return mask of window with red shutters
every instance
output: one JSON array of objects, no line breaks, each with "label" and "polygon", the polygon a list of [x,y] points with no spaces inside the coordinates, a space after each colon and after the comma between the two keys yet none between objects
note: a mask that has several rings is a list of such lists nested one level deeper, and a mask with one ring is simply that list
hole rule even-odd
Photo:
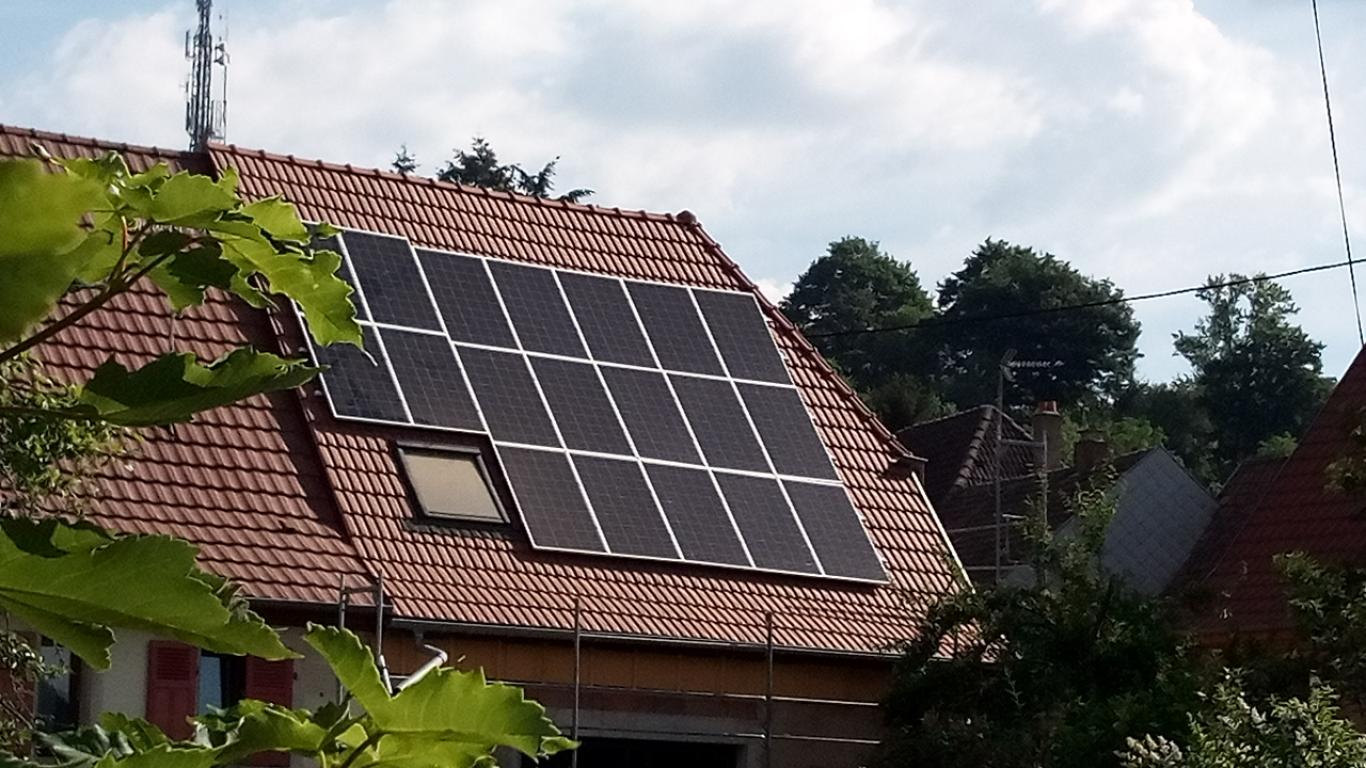
[{"label": "window with red shutters", "polygon": [[[245,698],[255,699],[287,707],[292,707],[293,701],[294,673],[294,665],[292,660],[268,661],[248,656],[245,660],[245,675],[244,694]],[[251,763],[258,766],[289,766],[291,756],[286,752],[265,752],[253,756]]]},{"label": "window with red shutters", "polygon": [[192,734],[192,727],[187,719],[196,713],[198,697],[199,653],[197,648],[183,643],[157,640],[149,642],[146,699],[146,718],[174,739],[188,739]]}]

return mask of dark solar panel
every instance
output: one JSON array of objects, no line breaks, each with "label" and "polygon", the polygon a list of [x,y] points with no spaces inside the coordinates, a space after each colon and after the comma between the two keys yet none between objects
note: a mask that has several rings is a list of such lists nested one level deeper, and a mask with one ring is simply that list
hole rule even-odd
[{"label": "dark solar panel", "polygon": [[482,431],[475,405],[462,377],[454,352],[445,336],[385,329],[381,332],[388,355],[415,423],[475,431]]},{"label": "dark solar panel", "polygon": [[777,472],[781,474],[827,479],[838,479],[827,453],[796,390],[791,388],[744,384],[738,384],[740,392]]},{"label": "dark solar panel", "polygon": [[620,281],[575,273],[560,273],[560,282],[593,356],[597,360],[651,367],[655,364]]},{"label": "dark solar panel", "polygon": [[756,566],[766,568],[806,573],[820,572],[775,479],[716,473],[719,483]]},{"label": "dark solar panel", "polygon": [[559,443],[540,396],[526,366],[525,358],[521,355],[459,346],[458,354],[468,376],[492,436],[497,440],[527,444],[559,447]]},{"label": "dark solar panel", "polygon": [[731,377],[790,384],[790,378],[759,307],[754,298],[747,294],[722,293],[713,291],[695,290],[694,294]]},{"label": "dark solar panel", "polygon": [[785,481],[784,485],[816,551],[827,575],[873,580],[885,580],[886,574],[844,489],[840,487]]},{"label": "dark solar panel", "polygon": [[433,330],[440,328],[408,242],[401,238],[347,231],[342,236],[349,258],[359,280],[366,302],[374,321]]},{"label": "dark solar panel", "polygon": [[707,470],[650,464],[645,466],[652,485],[668,519],[685,559],[696,561],[738,565],[749,565],[743,549]]},{"label": "dark solar panel", "polygon": [[[342,254],[342,250],[338,236],[323,238],[315,238],[310,246],[315,250],[326,250],[334,252],[343,257],[336,273],[340,278],[354,289],[356,285],[348,260]],[[355,307],[357,320],[370,320],[369,315],[354,292],[350,298]]]},{"label": "dark solar panel", "polygon": [[723,372],[687,289],[673,286],[627,282],[628,289],[661,364],[666,369],[719,375]]},{"label": "dark solar panel", "polygon": [[725,381],[676,375],[671,375],[670,379],[708,463],[712,466],[758,471],[769,471],[768,466],[730,383]]},{"label": "dark solar panel", "polygon": [[615,553],[677,559],[677,553],[643,476],[640,463],[592,457],[575,456],[573,460],[611,552]]},{"label": "dark solar panel", "polygon": [[570,466],[568,458],[565,453],[503,447],[499,451],[500,462],[511,486],[523,522],[535,546],[586,551],[603,552],[604,548]]},{"label": "dark solar panel", "polygon": [[319,238],[314,247],[348,251],[338,274],[365,292],[368,311],[358,305],[368,354],[347,346],[314,349],[333,410],[339,417],[490,433],[532,543],[538,547],[668,559],[878,581],[887,577],[847,493],[838,475],[792,380],[758,303],[752,295],[631,281],[409,247],[403,238],[348,231],[338,238]]},{"label": "dark solar panel", "polygon": [[315,360],[329,368],[323,375],[323,383],[336,415],[404,423],[408,421],[401,404],[396,387],[384,362],[384,357],[374,328],[363,326],[364,352],[350,345],[338,344],[326,347],[314,347]]},{"label": "dark solar panel", "polygon": [[594,368],[591,364],[536,357],[530,360],[567,448],[619,454],[630,454],[630,447]]},{"label": "dark solar panel", "polygon": [[601,371],[639,454],[643,457],[665,460],[696,463],[701,461],[663,373],[602,366]]},{"label": "dark solar panel", "polygon": [[417,253],[450,336],[453,340],[511,348],[516,346],[510,329],[482,260],[473,258],[418,249]]},{"label": "dark solar panel", "polygon": [[489,265],[496,284],[524,349],[561,355],[581,357],[586,355],[556,283],[554,273],[549,270],[490,260]]}]

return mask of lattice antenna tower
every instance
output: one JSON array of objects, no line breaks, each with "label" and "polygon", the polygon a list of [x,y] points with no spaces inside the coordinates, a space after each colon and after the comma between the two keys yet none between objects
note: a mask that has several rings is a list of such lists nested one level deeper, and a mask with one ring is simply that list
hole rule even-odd
[{"label": "lattice antenna tower", "polygon": [[[186,32],[185,55],[190,64],[190,72],[186,84],[186,110],[185,127],[190,139],[189,147],[193,151],[202,151],[210,140],[222,140],[226,134],[227,101],[226,97],[228,57],[225,38],[215,39],[211,30],[212,0],[196,0],[198,20],[197,27]],[[220,99],[213,98],[213,73],[216,67],[220,73]]]}]

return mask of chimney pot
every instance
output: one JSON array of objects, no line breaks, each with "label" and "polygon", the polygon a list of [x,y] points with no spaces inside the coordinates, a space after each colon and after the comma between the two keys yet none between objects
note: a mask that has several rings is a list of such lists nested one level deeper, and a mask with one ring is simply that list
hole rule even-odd
[{"label": "chimney pot", "polygon": [[1108,462],[1110,458],[1110,450],[1104,434],[1098,430],[1088,429],[1083,431],[1074,448],[1073,463],[1074,468],[1083,473],[1092,471]]},{"label": "chimney pot", "polygon": [[1043,471],[1052,471],[1061,467],[1063,454],[1062,427],[1062,420],[1057,401],[1039,401],[1031,421],[1033,441],[1046,442]]}]

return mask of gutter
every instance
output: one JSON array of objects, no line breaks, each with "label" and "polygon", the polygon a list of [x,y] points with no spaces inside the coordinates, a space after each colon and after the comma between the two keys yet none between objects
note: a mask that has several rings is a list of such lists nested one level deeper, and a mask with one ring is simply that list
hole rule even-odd
[{"label": "gutter", "polygon": [[[571,629],[541,628],[437,620],[396,618],[391,623],[392,628],[424,633],[429,632],[555,640],[573,643],[575,632]],[[767,652],[767,644],[730,641],[651,636],[620,633],[582,632],[580,636],[583,640],[694,650],[718,650],[737,651],[761,655]],[[807,648],[795,646],[777,646],[774,651],[789,655],[887,662],[895,660],[898,656],[893,652],[849,651]]]}]

